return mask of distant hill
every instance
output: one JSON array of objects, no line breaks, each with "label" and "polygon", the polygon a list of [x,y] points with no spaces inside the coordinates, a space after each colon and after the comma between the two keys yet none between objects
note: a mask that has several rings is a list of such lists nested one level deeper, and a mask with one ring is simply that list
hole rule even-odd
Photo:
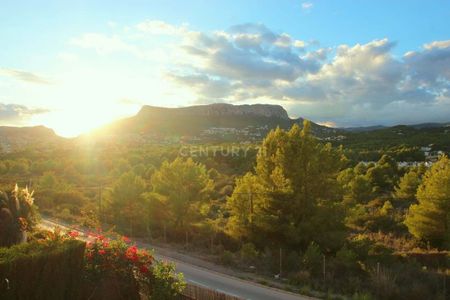
[{"label": "distant hill", "polygon": [[353,127],[339,128],[341,129],[348,132],[363,132],[372,131],[389,128],[394,128],[400,126],[404,126],[413,128],[418,129],[435,128],[450,127],[450,122],[445,122],[447,123],[424,123],[408,125],[397,125],[388,127],[388,126],[379,125],[363,127]]},{"label": "distant hill", "polygon": [[385,126],[380,125],[376,125],[374,126],[356,127],[352,127],[340,128],[343,130],[349,132],[364,132],[377,130],[382,129],[387,127]]},{"label": "distant hill", "polygon": [[30,145],[34,145],[57,142],[64,139],[58,136],[57,136],[53,130],[49,128],[43,126],[25,127],[20,127],[0,126],[0,151],[6,152],[10,152]]},{"label": "distant hill", "polygon": [[[178,108],[169,108],[149,106],[144,106],[135,116],[117,121],[96,131],[96,134],[120,136],[129,135],[152,136],[156,135],[165,136],[200,136],[204,139],[234,137],[238,136],[243,139],[247,137],[261,138],[270,130],[278,126],[286,129],[295,124],[303,125],[304,118],[290,119],[284,107],[277,105],[259,104],[247,105],[215,104],[194,106]],[[316,135],[328,134],[337,130],[312,123],[312,129]]]},{"label": "distant hill", "polygon": [[380,149],[402,145],[413,147],[419,147],[432,145],[432,148],[436,150],[450,151],[450,127],[448,123],[440,124],[432,123],[428,124],[408,125],[400,125],[371,130],[365,130],[347,132],[344,134],[345,138],[337,143],[353,149]]}]

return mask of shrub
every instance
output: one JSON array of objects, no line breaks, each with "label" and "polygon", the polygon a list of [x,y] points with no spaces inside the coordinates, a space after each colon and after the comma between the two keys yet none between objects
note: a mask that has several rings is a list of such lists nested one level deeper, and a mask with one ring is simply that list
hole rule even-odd
[{"label": "shrub", "polygon": [[313,242],[308,246],[303,256],[302,262],[302,266],[315,275],[320,273],[320,268],[322,261],[322,254],[318,245]]},{"label": "shrub", "polygon": [[144,291],[148,299],[174,299],[184,288],[184,283],[182,275],[174,273],[174,265],[155,261],[153,255],[149,252],[145,250],[139,249],[134,245],[130,245],[127,238],[120,238],[113,240],[109,239],[102,235],[92,235],[94,239],[88,245],[86,251],[86,257],[85,276],[86,274],[88,292],[86,296],[89,298],[105,297],[108,299],[140,299],[139,291]]},{"label": "shrub", "polygon": [[255,247],[252,243],[246,243],[241,247],[240,252],[240,257],[242,261],[246,264],[254,264],[258,258],[258,252]]},{"label": "shrub", "polygon": [[9,289],[5,286],[0,286],[0,299],[77,299],[82,276],[83,264],[83,258],[85,247],[85,243],[80,241],[72,240],[58,241],[40,240],[5,248],[0,248],[0,279],[8,278],[9,284]]},{"label": "shrub", "polygon": [[7,247],[19,243],[26,241],[26,232],[31,231],[37,222],[38,218],[36,208],[33,204],[33,192],[29,192],[28,188],[21,189],[16,185],[13,191],[8,194],[0,191],[0,247],[5,246]]},{"label": "shrub", "polygon": [[156,261],[153,270],[153,275],[150,279],[148,283],[150,299],[155,300],[168,300],[175,299],[184,290],[185,286],[183,275],[180,273],[175,273],[175,269],[174,265],[164,262],[160,262]]},{"label": "shrub", "polygon": [[230,266],[234,264],[234,257],[233,253],[227,250],[225,250],[220,257],[220,262],[225,265]]}]

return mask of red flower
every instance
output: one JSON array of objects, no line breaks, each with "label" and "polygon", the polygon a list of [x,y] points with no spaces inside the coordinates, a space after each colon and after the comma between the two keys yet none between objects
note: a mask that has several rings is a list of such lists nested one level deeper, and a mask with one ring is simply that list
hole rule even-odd
[{"label": "red flower", "polygon": [[144,265],[140,267],[140,272],[145,274],[149,272],[149,269]]},{"label": "red flower", "polygon": [[76,238],[79,236],[79,232],[77,231],[70,231],[69,234],[70,237],[75,239]]},{"label": "red flower", "polygon": [[123,236],[122,239],[126,244],[127,242],[127,244],[131,242],[130,240],[131,239],[125,236]]},{"label": "red flower", "polygon": [[133,246],[131,246],[126,250],[125,255],[129,260],[136,261],[138,260],[137,252],[137,248],[134,244]]},{"label": "red flower", "polygon": [[103,249],[101,249],[97,252],[101,255],[107,254],[105,253],[107,252]]},{"label": "red flower", "polygon": [[103,247],[107,248],[108,246],[109,248],[109,242],[108,241],[104,241],[103,243]]}]

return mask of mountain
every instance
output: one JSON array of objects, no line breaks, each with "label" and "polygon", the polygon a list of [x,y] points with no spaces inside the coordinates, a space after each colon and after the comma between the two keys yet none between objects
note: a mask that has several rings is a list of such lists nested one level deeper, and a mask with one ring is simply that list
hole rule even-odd
[{"label": "mountain", "polygon": [[[304,118],[290,119],[284,107],[277,105],[260,104],[246,105],[237,105],[219,103],[215,104],[194,106],[178,108],[169,108],[149,106],[143,106],[135,116],[117,121],[96,131],[96,134],[111,136],[128,136],[132,135],[144,137],[165,136],[187,136],[199,138],[203,140],[220,139],[255,140],[260,139],[270,130],[278,126],[285,129],[289,128],[294,124],[303,124]],[[336,131],[333,129],[312,123],[312,129],[315,134],[320,135]]]},{"label": "mountain", "polygon": [[31,145],[42,145],[57,142],[64,139],[58,136],[57,136],[53,130],[49,128],[43,126],[25,127],[20,127],[0,126],[0,151],[6,152],[10,152]]}]

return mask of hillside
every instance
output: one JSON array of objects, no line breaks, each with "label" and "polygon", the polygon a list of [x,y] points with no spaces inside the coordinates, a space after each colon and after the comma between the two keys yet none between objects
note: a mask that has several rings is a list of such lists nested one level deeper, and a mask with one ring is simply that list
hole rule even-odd
[{"label": "hillside", "polygon": [[410,147],[420,147],[432,145],[432,150],[450,151],[450,126],[447,124],[435,124],[431,125],[420,124],[416,125],[400,125],[378,129],[365,131],[356,131],[344,133],[345,139],[335,144],[342,144],[343,146],[357,150],[366,149],[385,149],[391,147],[402,145]]},{"label": "hillside", "polygon": [[[162,136],[166,137],[173,136],[187,136],[205,140],[217,139],[258,140],[265,136],[268,131],[279,126],[285,129],[289,128],[296,123],[302,125],[304,118],[291,119],[283,107],[276,105],[256,104],[250,105],[220,104],[194,106],[179,108],[168,108],[148,106],[144,106],[135,116],[117,121],[94,132],[104,136],[139,136],[148,138]],[[313,132],[319,136],[337,131],[312,122]]]},{"label": "hillside", "polygon": [[20,127],[0,126],[0,150],[4,152],[10,152],[31,145],[35,145],[52,143],[57,142],[64,139],[58,136],[57,136],[53,130],[49,128],[42,126],[24,127]]}]

